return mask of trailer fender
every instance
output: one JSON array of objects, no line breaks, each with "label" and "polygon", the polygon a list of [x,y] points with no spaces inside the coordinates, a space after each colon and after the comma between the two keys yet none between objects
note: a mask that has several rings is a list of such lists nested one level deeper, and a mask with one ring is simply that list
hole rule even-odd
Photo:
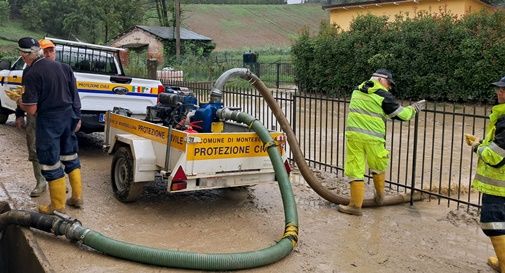
[{"label": "trailer fender", "polygon": [[111,151],[115,152],[119,146],[129,146],[133,156],[133,162],[134,174],[133,178],[134,182],[145,182],[154,180],[155,174],[158,170],[156,163],[156,158],[153,146],[152,141],[144,138],[139,138],[138,136],[127,134],[118,134],[111,148]]}]

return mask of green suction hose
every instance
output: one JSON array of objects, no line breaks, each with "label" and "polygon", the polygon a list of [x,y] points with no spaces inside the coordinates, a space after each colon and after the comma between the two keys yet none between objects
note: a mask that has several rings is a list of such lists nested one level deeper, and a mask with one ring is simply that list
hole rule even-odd
[{"label": "green suction hose", "polygon": [[170,267],[206,270],[234,270],[258,267],[273,263],[288,255],[296,245],[298,238],[298,219],[295,201],[288,175],[285,169],[279,152],[267,129],[258,121],[246,113],[228,111],[224,109],[217,112],[224,119],[229,119],[246,124],[256,132],[266,147],[274,168],[281,192],[285,214],[285,230],[283,238],[275,245],[261,250],[249,252],[226,254],[206,254],[151,248],[132,244],[111,239],[97,232],[82,228],[71,233],[86,245],[106,254],[116,257],[148,264]]},{"label": "green suction hose", "polygon": [[35,228],[58,235],[64,235],[71,240],[81,241],[85,245],[103,253],[112,256],[132,261],[148,264],[168,267],[203,270],[234,270],[258,267],[273,263],[289,255],[296,245],[298,240],[298,219],[296,206],[289,178],[276,145],[268,131],[261,123],[248,114],[221,108],[217,113],[221,120],[233,120],[247,125],[255,131],[265,146],[275,172],[281,193],[285,216],[285,228],[283,237],[274,245],[261,250],[238,253],[196,253],[165,249],[152,248],[111,239],[95,231],[83,227],[79,221],[66,215],[55,212],[56,216],[42,214],[34,212],[18,210],[12,211],[0,210],[0,236],[7,225],[13,224]]}]

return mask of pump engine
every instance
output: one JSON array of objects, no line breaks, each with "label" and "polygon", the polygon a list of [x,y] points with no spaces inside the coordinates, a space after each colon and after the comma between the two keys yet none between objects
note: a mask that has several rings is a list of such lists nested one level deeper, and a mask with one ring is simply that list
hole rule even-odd
[{"label": "pump engine", "polygon": [[148,106],[147,109],[146,121],[163,124],[163,126],[171,127],[182,130],[187,129],[189,118],[192,112],[198,109],[198,103],[196,98],[191,90],[179,88],[167,88],[166,92],[158,94],[158,104],[154,106]]},{"label": "pump engine", "polygon": [[187,89],[168,87],[165,93],[158,94],[158,104],[154,106],[148,106],[147,109],[146,121],[154,123],[161,123],[165,126],[174,128],[180,130],[196,131],[202,133],[218,132],[222,130],[222,122],[217,119],[216,110],[223,108],[222,102],[204,103],[198,104],[197,99],[191,90]]}]

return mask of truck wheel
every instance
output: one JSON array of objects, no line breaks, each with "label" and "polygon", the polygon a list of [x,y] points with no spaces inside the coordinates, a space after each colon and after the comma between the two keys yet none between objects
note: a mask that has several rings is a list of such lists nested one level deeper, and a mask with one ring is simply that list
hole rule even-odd
[{"label": "truck wheel", "polygon": [[133,157],[129,148],[130,147],[120,147],[114,154],[112,162],[111,175],[112,188],[116,198],[122,202],[131,202],[135,201],[142,195],[144,186],[145,183],[133,183]]},{"label": "truck wheel", "polygon": [[9,116],[9,114],[3,113],[0,108],[0,124],[5,124]]}]

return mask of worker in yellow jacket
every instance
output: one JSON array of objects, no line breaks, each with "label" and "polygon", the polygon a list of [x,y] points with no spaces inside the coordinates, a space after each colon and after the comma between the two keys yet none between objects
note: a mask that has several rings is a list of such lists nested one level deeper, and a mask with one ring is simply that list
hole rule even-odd
[{"label": "worker in yellow jacket", "polygon": [[346,140],[346,155],[344,173],[350,184],[351,200],[347,206],[339,205],[338,210],[344,213],[361,216],[361,209],[365,193],[364,176],[367,163],[373,175],[373,180],[375,188],[375,200],[377,204],[382,205],[384,198],[385,171],[389,163],[389,152],[385,147],[386,125],[386,119],[396,119],[407,121],[413,118],[417,113],[425,108],[425,101],[423,100],[403,108],[393,95],[389,92],[395,85],[391,71],[384,69],[378,69],[369,80],[362,83],[353,91],[350,103],[345,132]]},{"label": "worker in yellow jacket", "polygon": [[478,138],[472,135],[465,135],[467,144],[473,147],[473,151],[478,155],[477,171],[471,186],[482,193],[482,206],[480,218],[481,227],[483,231],[490,239],[494,248],[496,255],[488,259],[488,264],[497,271],[505,273],[505,76],[497,82],[491,83],[496,89],[496,93],[498,104],[492,108],[485,137],[482,141]]}]

